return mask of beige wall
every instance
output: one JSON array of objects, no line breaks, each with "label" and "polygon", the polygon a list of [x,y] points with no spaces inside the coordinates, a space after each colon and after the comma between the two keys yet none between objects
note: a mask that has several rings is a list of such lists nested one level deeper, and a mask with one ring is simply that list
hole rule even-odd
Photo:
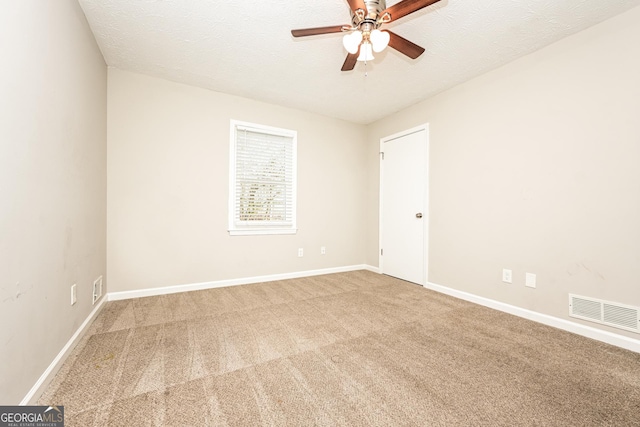
[{"label": "beige wall", "polygon": [[[0,255],[0,404],[16,404],[20,402],[92,310],[91,291],[93,279],[106,273],[106,66],[76,0],[60,0],[52,1],[22,0],[3,3],[0,19],[0,55],[3,59],[0,72]],[[77,304],[70,306],[70,285],[77,283]]]},{"label": "beige wall", "polygon": [[[365,192],[367,181],[365,132],[363,126],[321,116],[109,68],[108,111],[108,200],[107,252],[110,291],[125,291],[362,264],[365,258]],[[227,219],[230,119],[296,130],[298,134],[298,233],[294,235],[260,236],[229,236]],[[297,258],[297,248],[305,248],[305,257]],[[327,255],[320,255],[320,246],[326,246]]]},{"label": "beige wall", "polygon": [[[0,15],[0,49],[4,62],[0,70],[0,231],[0,404],[18,404],[91,311],[91,282],[108,268],[109,292],[113,292],[362,264],[378,265],[378,139],[425,122],[430,123],[430,282],[566,319],[568,292],[639,305],[640,241],[640,132],[636,121],[640,105],[640,62],[635,41],[640,39],[640,7],[366,127],[298,111],[112,69],[108,70],[75,0],[12,2]],[[289,236],[228,236],[227,223],[229,119],[298,130],[298,235]],[[527,289],[523,284],[525,271],[538,274],[538,289]],[[514,284],[506,285],[499,280],[502,267],[514,270]],[[70,284],[78,283],[78,304],[69,305]],[[637,339],[638,335],[601,327]],[[304,258],[297,258],[298,247],[306,249]],[[319,255],[320,245],[328,247],[326,256]]]},{"label": "beige wall", "polygon": [[[429,281],[438,284],[568,320],[568,292],[640,306],[640,129],[638,120],[640,109],[640,60],[637,43],[640,38],[640,7],[624,14],[575,35],[373,124],[368,130],[370,181],[367,211],[376,213],[378,185],[378,139],[428,121],[430,128],[430,200]],[[525,271],[537,274],[537,289],[524,288]],[[508,285],[501,282],[502,268],[513,269],[515,283]],[[369,242],[366,262],[377,266],[377,248]],[[369,232],[377,242],[377,216],[369,221]],[[637,339],[639,335],[605,327],[601,328]]]}]

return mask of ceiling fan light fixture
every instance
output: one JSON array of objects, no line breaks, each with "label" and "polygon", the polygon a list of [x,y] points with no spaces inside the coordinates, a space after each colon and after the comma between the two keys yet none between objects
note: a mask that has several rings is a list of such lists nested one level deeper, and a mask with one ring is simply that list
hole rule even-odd
[{"label": "ceiling fan light fixture", "polygon": [[348,52],[352,54],[357,54],[359,46],[362,40],[362,33],[359,31],[353,31],[352,33],[346,34],[343,38],[343,44],[345,48]]},{"label": "ceiling fan light fixture", "polygon": [[374,59],[371,43],[369,41],[365,41],[361,46],[360,50],[360,54],[357,59],[357,61],[370,61]]},{"label": "ceiling fan light fixture", "polygon": [[387,0],[346,0],[349,6],[351,18],[350,24],[344,25],[337,25],[311,28],[295,29],[290,31],[293,37],[302,37],[338,33],[343,33],[343,46],[349,52],[340,71],[352,71],[358,61],[369,61],[374,60],[373,52],[381,52],[388,46],[412,59],[416,59],[425,52],[425,49],[390,31],[381,31],[382,26],[391,23],[431,5],[441,0],[393,0],[393,6],[386,7]]},{"label": "ceiling fan light fixture", "polygon": [[386,48],[389,43],[390,39],[390,33],[376,29],[371,31],[370,38],[373,50],[375,53],[382,52]]}]

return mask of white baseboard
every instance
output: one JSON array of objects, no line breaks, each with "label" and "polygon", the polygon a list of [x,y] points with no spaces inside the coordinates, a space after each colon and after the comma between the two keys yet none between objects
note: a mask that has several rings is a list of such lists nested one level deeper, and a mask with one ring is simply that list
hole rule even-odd
[{"label": "white baseboard", "polygon": [[[106,301],[110,301],[214,288],[297,278],[360,270],[367,270],[376,273],[380,273],[379,268],[365,264],[340,267],[252,277],[216,281],[130,291],[108,293],[103,297],[78,329],[61,350],[20,403],[20,405],[34,404],[37,399],[47,387],[83,334],[86,328],[98,314]],[[494,309],[574,333],[636,352],[640,354],[640,340],[635,339],[529,310],[429,282],[424,287],[432,290]]]},{"label": "white baseboard", "polygon": [[265,282],[335,273],[362,270],[367,270],[378,273],[379,269],[368,264],[356,265],[280,274],[269,275],[191,284],[131,291],[107,293],[98,303],[82,324],[61,350],[20,403],[20,405],[33,405],[54,377],[70,353],[83,335],[86,328],[98,314],[106,301],[119,300],[140,297],[150,296],[205,289],[237,285]]},{"label": "white baseboard", "polygon": [[107,300],[106,296],[101,299],[88,316],[69,340],[58,354],[33,386],[22,400],[19,405],[33,405],[44,391],[60,368],[70,353],[84,334],[86,327],[90,324],[100,311]]},{"label": "white baseboard", "polygon": [[552,316],[529,310],[469,293],[450,288],[429,282],[424,286],[426,288],[461,299],[537,322],[583,336],[603,342],[635,352],[640,353],[640,340],[613,333]]},{"label": "white baseboard", "polygon": [[378,273],[379,268],[364,264],[347,266],[330,268],[287,273],[231,279],[198,283],[178,285],[129,291],[113,292],[107,294],[108,301],[111,301],[143,297],[162,295],[183,292],[216,288],[223,287],[266,282],[306,277],[327,274],[337,273],[360,270],[367,270]]}]

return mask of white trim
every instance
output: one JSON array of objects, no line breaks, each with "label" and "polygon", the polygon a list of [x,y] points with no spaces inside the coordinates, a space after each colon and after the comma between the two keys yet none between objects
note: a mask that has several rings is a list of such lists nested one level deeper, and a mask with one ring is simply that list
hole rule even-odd
[{"label": "white trim", "polygon": [[186,284],[129,291],[113,292],[107,294],[108,301],[112,301],[143,297],[162,295],[183,292],[216,288],[230,286],[258,283],[289,279],[344,272],[360,270],[367,270],[378,273],[378,268],[364,264],[305,271],[259,276],[240,278],[190,284]]},{"label": "white trim", "polygon": [[298,132],[292,130],[257,124],[235,120],[232,119],[236,126],[236,129],[242,131],[247,131],[263,133],[268,134],[275,136],[287,136],[295,138]]},{"label": "white trim", "polygon": [[429,160],[430,143],[429,136],[429,124],[425,123],[420,125],[394,134],[380,139],[380,152],[382,155],[379,160],[379,233],[378,262],[380,274],[383,274],[384,270],[383,257],[382,253],[383,245],[382,239],[383,233],[383,197],[384,159],[384,144],[393,140],[419,132],[425,131],[425,157],[426,175],[424,178],[426,183],[425,187],[424,202],[422,211],[425,218],[426,223],[424,227],[423,244],[423,256],[424,254],[422,281],[421,285],[428,283],[429,229],[429,223],[430,219],[429,210],[429,184],[430,186],[429,173],[430,169]]},{"label": "white trim", "polygon": [[427,282],[426,288],[448,295],[507,313],[543,324],[603,342],[635,352],[640,353],[640,340],[632,338],[595,328],[552,316],[529,310],[494,300],[429,282]]},{"label": "white trim", "polygon": [[90,324],[100,311],[107,300],[106,296],[99,302],[80,326],[58,354],[18,405],[23,405],[34,404],[37,399],[44,391],[56,374],[70,353],[75,347],[80,339],[83,335],[86,327]]},{"label": "white trim", "polygon": [[270,235],[293,234],[297,234],[297,229],[293,229],[289,228],[288,229],[276,228],[266,228],[262,229],[253,228],[249,229],[232,229],[228,230],[229,234],[233,236],[240,235]]},{"label": "white trim", "polygon": [[46,388],[54,377],[70,353],[77,344],[88,326],[94,319],[107,301],[113,301],[141,297],[169,294],[188,291],[246,284],[305,277],[327,274],[361,270],[367,270],[379,274],[379,268],[365,264],[356,265],[322,269],[297,272],[218,281],[139,290],[107,293],[100,300],[89,315],[28,392],[19,404],[23,406],[33,404]]}]

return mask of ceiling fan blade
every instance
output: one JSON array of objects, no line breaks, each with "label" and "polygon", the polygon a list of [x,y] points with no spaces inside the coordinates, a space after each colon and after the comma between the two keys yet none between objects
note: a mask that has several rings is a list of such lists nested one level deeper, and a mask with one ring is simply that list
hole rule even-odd
[{"label": "ceiling fan blade", "polygon": [[352,11],[355,13],[356,10],[361,9],[366,13],[367,12],[367,8],[364,2],[364,0],[347,0]]},{"label": "ceiling fan blade", "polygon": [[391,17],[389,22],[395,21],[405,16],[423,8],[432,5],[440,0],[403,0],[388,8],[381,13],[382,16],[385,13],[389,13]]},{"label": "ceiling fan blade", "polygon": [[300,37],[317,35],[342,32],[343,24],[338,26],[332,26],[312,28],[301,29],[291,30],[291,34],[295,37]]},{"label": "ceiling fan blade", "polygon": [[353,54],[349,53],[346,58],[344,63],[341,69],[341,71],[349,71],[353,70],[357,62],[358,53]]},{"label": "ceiling fan blade", "polygon": [[415,59],[421,55],[425,50],[425,49],[398,35],[392,32],[387,30],[390,35],[389,46],[398,51],[413,59]]}]

